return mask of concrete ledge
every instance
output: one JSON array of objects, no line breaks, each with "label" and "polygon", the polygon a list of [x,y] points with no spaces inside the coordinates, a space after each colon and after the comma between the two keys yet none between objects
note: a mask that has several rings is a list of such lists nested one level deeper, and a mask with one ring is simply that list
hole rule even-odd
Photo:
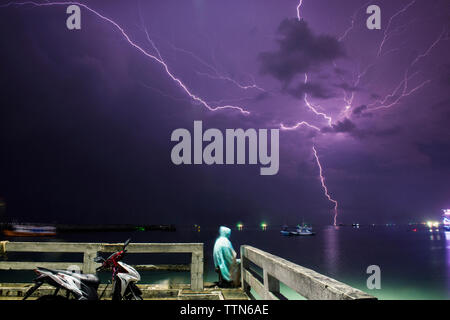
[{"label": "concrete ledge", "polygon": [[[375,297],[355,288],[307,268],[303,267],[271,254],[250,246],[241,246],[241,257],[242,259],[241,268],[243,287],[248,293],[248,286],[254,288],[257,293],[265,299],[275,299],[279,291],[279,283],[280,281],[307,299],[322,300],[346,300],[375,299]],[[250,274],[248,270],[248,260],[263,269],[264,277],[264,283],[262,283]]]}]

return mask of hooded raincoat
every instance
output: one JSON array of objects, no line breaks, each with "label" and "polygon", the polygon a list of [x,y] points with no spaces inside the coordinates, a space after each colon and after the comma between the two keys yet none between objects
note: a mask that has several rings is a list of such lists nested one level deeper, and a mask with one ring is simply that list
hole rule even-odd
[{"label": "hooded raincoat", "polygon": [[215,267],[220,269],[223,278],[227,281],[232,281],[232,277],[231,270],[233,263],[236,263],[235,258],[236,254],[231,243],[229,239],[231,231],[228,227],[221,226],[219,230],[219,236],[216,241],[214,246],[213,253],[214,263]]}]

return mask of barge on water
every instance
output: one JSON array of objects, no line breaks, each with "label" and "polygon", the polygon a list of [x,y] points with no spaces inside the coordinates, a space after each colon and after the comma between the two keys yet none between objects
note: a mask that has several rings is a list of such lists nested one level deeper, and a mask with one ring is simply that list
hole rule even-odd
[{"label": "barge on water", "polygon": [[3,230],[3,234],[8,237],[48,237],[56,235],[56,227],[54,226],[35,225],[25,224],[11,224],[10,227]]}]

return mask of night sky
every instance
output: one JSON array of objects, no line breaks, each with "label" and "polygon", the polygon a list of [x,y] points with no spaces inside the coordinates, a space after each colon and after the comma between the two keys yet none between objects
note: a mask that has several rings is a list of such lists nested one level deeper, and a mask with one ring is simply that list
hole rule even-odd
[{"label": "night sky", "polygon": [[[185,0],[143,1],[117,0],[80,2],[120,26],[134,44],[157,59],[152,59],[130,43],[113,23],[82,7],[82,30],[69,31],[66,27],[66,5],[12,5],[0,0],[0,197],[6,199],[8,220],[71,223],[113,223],[234,224],[240,220],[245,224],[294,224],[303,220],[316,224],[333,224],[334,204],[324,193],[313,148],[317,151],[330,197],[338,202],[338,223],[405,223],[439,217],[442,209],[450,207],[450,5],[448,0],[412,1],[304,0],[297,16],[297,0]],[[280,128],[280,170],[276,176],[260,176],[259,165],[173,165],[170,158],[172,131],[178,128],[193,130],[193,120],[202,120],[204,128]],[[381,6],[382,30],[367,30],[365,10],[370,3]],[[234,107],[212,111],[193,99],[168,75],[161,61],[190,91],[212,107],[237,106],[249,112],[244,114]]]}]

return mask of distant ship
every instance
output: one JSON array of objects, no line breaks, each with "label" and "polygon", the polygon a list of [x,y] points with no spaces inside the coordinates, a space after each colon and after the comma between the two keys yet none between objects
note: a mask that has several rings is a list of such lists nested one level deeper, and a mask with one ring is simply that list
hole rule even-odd
[{"label": "distant ship", "polygon": [[294,235],[303,236],[311,236],[316,234],[312,231],[312,227],[309,227],[304,224],[302,225],[298,225],[295,232],[294,231]]},{"label": "distant ship", "polygon": [[281,234],[285,236],[310,236],[315,235],[315,232],[313,232],[311,227],[309,227],[304,224],[302,225],[297,225],[296,230],[294,231],[290,231],[289,232],[287,224],[282,227]]},{"label": "distant ship", "polygon": [[443,213],[444,211],[442,218],[443,216],[443,224],[444,230],[449,231],[450,231],[450,209],[443,209]]},{"label": "distant ship", "polygon": [[56,236],[56,227],[52,226],[41,226],[37,225],[19,224],[12,224],[8,228],[3,230],[3,235],[10,237],[37,237],[42,236],[40,237]]}]

